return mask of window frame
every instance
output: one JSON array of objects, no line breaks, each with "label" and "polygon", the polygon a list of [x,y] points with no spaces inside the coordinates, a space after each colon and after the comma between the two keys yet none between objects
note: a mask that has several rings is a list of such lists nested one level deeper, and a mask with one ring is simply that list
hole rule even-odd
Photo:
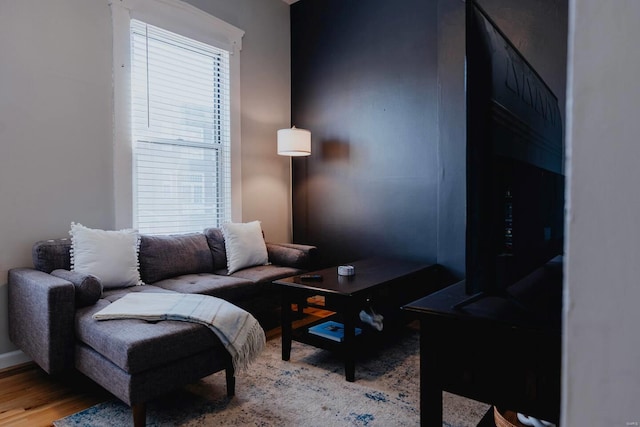
[{"label": "window frame", "polygon": [[134,225],[134,166],[131,124],[131,95],[130,20],[135,19],[225,50],[229,52],[230,104],[231,203],[231,217],[234,222],[242,222],[241,128],[240,121],[240,53],[242,46],[243,31],[199,9],[177,0],[110,0],[113,30],[113,61],[114,143],[114,212],[116,229],[129,228]]}]

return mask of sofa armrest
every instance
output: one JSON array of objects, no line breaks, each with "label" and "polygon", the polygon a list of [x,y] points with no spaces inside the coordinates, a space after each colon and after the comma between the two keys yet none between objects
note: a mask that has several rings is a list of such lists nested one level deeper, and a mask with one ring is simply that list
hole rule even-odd
[{"label": "sofa armrest", "polygon": [[73,366],[74,342],[75,293],[73,283],[61,278],[30,268],[17,268],[9,271],[8,278],[8,296],[9,336],[12,342],[35,361],[42,369],[51,374],[61,372]]},{"label": "sofa armrest", "polygon": [[298,244],[284,243],[266,243],[269,260],[272,264],[306,270],[311,269],[315,263],[317,248],[314,246]]}]

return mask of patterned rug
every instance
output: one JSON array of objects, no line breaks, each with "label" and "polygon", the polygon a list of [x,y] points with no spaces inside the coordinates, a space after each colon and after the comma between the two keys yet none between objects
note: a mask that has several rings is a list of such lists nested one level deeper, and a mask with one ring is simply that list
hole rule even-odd
[{"label": "patterned rug", "polygon": [[[230,399],[226,397],[224,371],[211,375],[192,385],[149,403],[147,413],[147,425],[151,427],[160,426],[387,426],[419,426],[419,332],[407,327],[399,336],[382,350],[371,353],[356,362],[356,382],[350,383],[345,381],[342,361],[329,352],[294,342],[290,361],[282,361],[280,339],[276,338],[267,342],[266,349],[248,371],[237,376],[236,396]],[[132,415],[129,407],[118,401],[109,401],[54,422],[55,427],[82,426],[118,426],[131,425]],[[445,393],[444,398],[444,425],[454,427],[476,426],[488,408],[487,405]]]}]

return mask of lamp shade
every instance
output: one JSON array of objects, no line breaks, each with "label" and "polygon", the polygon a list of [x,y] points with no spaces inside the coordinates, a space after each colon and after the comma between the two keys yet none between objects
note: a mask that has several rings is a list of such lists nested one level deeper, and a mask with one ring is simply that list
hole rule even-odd
[{"label": "lamp shade", "polygon": [[311,131],[304,129],[299,129],[294,126],[289,129],[281,129],[277,131],[277,149],[278,155],[289,156],[307,156],[311,154]]}]

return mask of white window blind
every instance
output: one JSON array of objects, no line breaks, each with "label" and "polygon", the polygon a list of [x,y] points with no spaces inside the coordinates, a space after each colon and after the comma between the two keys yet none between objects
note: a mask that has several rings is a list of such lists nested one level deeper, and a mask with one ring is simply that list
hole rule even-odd
[{"label": "white window blind", "polygon": [[142,233],[164,234],[200,231],[207,227],[216,226],[231,220],[230,119],[229,53],[225,51],[136,20],[131,20],[131,101],[134,162],[134,226]]}]

